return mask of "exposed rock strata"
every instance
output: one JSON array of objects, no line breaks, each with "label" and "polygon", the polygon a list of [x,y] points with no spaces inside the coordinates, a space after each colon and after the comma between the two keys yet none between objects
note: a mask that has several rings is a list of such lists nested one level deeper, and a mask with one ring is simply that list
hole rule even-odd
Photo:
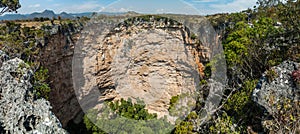
[{"label": "exposed rock strata", "polygon": [[[100,21],[96,24],[92,24],[84,31],[81,40],[76,44],[80,45],[75,53],[75,63],[80,63],[73,68],[78,71],[74,76],[78,78],[82,77],[85,79],[75,80],[76,86],[82,89],[75,89],[79,92],[77,94],[84,108],[91,108],[105,100],[116,100],[122,98],[142,99],[146,103],[146,107],[150,113],[158,113],[158,117],[169,116],[168,110],[171,97],[182,94],[194,94],[200,78],[203,73],[203,67],[201,59],[209,59],[209,52],[208,48],[203,47],[190,38],[191,33],[186,27],[175,21],[162,19],[158,20],[152,19],[148,21],[140,20],[125,21],[115,25],[110,25],[111,22]],[[190,95],[190,99],[183,99],[182,102],[186,103],[190,102],[192,106],[195,101]],[[207,50],[205,53],[200,50]],[[82,70],[82,76],[79,75]]]}]

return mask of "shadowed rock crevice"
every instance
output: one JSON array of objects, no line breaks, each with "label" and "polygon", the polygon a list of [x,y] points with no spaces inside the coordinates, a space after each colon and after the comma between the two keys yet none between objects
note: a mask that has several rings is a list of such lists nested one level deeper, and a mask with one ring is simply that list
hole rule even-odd
[{"label": "shadowed rock crevice", "polygon": [[73,87],[72,74],[72,62],[73,56],[74,46],[72,42],[75,42],[79,35],[75,34],[71,37],[62,32],[58,32],[50,37],[47,44],[42,50],[40,57],[40,61],[42,66],[46,67],[49,71],[49,77],[48,81],[51,88],[51,91],[49,97],[50,102],[53,107],[53,111],[62,123],[65,128],[67,124],[70,120],[76,117],[76,116],[81,110],[75,95]]}]

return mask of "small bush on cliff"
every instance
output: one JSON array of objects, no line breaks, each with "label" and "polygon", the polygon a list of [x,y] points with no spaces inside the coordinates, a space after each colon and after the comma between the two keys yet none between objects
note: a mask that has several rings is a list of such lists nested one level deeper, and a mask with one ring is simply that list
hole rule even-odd
[{"label": "small bush on cliff", "polygon": [[172,96],[171,100],[170,98],[170,103],[169,110],[173,108],[178,101],[179,99],[179,95],[175,96]]},{"label": "small bush on cliff", "polygon": [[227,101],[224,106],[224,108],[226,111],[230,111],[237,115],[237,116],[241,116],[245,114],[246,113],[244,113],[246,109],[247,103],[251,103],[251,96],[252,92],[256,85],[257,81],[258,80],[254,80],[250,81],[246,81],[244,84],[243,88],[233,94]]},{"label": "small bush on cliff", "polygon": [[34,77],[33,87],[35,91],[38,98],[39,98],[43,97],[41,98],[49,99],[49,94],[51,90],[47,82],[45,81],[47,80],[49,76],[48,71],[49,70],[42,67],[40,67],[34,74],[34,75],[33,79]]},{"label": "small bush on cliff", "polygon": [[[105,129],[111,133],[155,133],[153,132],[160,133],[168,133],[172,127],[166,120],[162,119],[156,119],[156,115],[148,113],[141,101],[136,104],[133,104],[130,99],[128,101],[121,99],[120,101],[112,102],[106,102],[107,105],[103,106],[100,111],[94,110],[90,110],[84,117],[84,122],[88,131],[94,134],[102,134],[106,132],[102,131]],[[115,113],[121,116],[116,116],[114,113]],[[150,119],[150,121],[146,121]]]},{"label": "small bush on cliff", "polygon": [[195,126],[194,126],[195,124],[194,123],[195,121],[198,117],[197,113],[193,111],[193,112],[190,113],[185,120],[176,125],[176,126],[173,132],[171,133],[178,134],[188,134],[195,133],[195,131],[193,130]]},{"label": "small bush on cliff", "polygon": [[197,35],[193,33],[191,35],[191,39],[193,40],[197,39]]},{"label": "small bush on cliff", "polygon": [[271,69],[267,71],[266,74],[266,75],[268,82],[271,82],[278,77],[278,75],[275,71],[274,69]]},{"label": "small bush on cliff", "polygon": [[112,102],[109,103],[110,108],[118,114],[124,117],[137,120],[143,120],[154,119],[158,116],[156,114],[152,114],[148,113],[146,109],[145,110],[145,105],[141,102],[138,104],[136,104],[132,103],[131,99],[127,99],[129,100],[127,101],[122,98],[120,101]]},{"label": "small bush on cliff", "polygon": [[215,124],[209,128],[209,132],[213,134],[239,134],[241,132],[234,122],[237,122],[230,116],[228,116],[225,112],[215,120]]},{"label": "small bush on cliff", "polygon": [[83,120],[86,127],[86,130],[87,128],[89,134],[108,134],[106,133],[97,126],[95,124],[97,117],[97,111],[95,110],[91,110],[84,116]]}]

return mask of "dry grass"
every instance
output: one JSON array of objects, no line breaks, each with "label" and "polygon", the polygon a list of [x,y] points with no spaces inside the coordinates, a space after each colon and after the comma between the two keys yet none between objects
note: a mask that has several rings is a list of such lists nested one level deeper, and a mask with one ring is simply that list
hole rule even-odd
[{"label": "dry grass", "polygon": [[[33,26],[37,28],[40,28],[43,24],[48,25],[46,24],[50,25],[51,23],[50,19],[49,21],[39,22],[40,21],[36,21],[24,22],[26,21],[22,22],[16,22],[17,24],[21,24],[21,27],[26,27],[24,26],[29,27],[33,27]],[[59,24],[59,21],[57,20],[54,21],[55,24]]]}]

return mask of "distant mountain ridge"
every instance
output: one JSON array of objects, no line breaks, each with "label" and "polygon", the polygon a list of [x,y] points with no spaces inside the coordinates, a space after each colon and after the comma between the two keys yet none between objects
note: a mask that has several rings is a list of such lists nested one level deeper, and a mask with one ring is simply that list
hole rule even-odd
[{"label": "distant mountain ridge", "polygon": [[[31,19],[43,17],[44,18],[48,18],[52,19],[53,17],[57,18],[59,16],[64,19],[73,19],[77,17],[81,17],[84,16],[88,17],[92,16],[93,12],[75,13],[71,13],[61,12],[60,14],[56,14],[51,10],[44,10],[43,12],[39,13],[40,12],[36,12],[29,14],[6,14],[2,16],[0,16],[0,20],[20,20]],[[122,13],[115,13],[101,12],[97,14],[113,15],[120,14],[124,14]]]}]

